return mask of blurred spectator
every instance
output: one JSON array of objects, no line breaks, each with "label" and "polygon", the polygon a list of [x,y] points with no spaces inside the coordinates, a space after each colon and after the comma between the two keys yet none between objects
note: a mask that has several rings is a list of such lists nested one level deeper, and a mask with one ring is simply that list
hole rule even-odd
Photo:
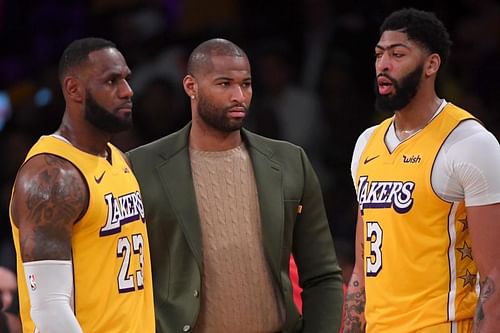
[{"label": "blurred spectator", "polygon": [[161,78],[157,78],[150,81],[145,88],[140,96],[136,98],[136,104],[134,116],[134,125],[144,140],[147,142],[154,140],[180,129],[189,121],[190,117],[187,101],[184,94],[180,96],[180,91],[168,80]]},{"label": "blurred spectator", "polygon": [[325,61],[324,68],[321,74],[318,90],[321,101],[323,116],[325,123],[327,139],[324,141],[331,144],[322,145],[321,155],[324,159],[325,165],[333,176],[333,183],[328,187],[324,187],[324,193],[331,224],[335,236],[352,238],[354,234],[354,218],[356,214],[356,207],[353,203],[354,193],[351,179],[344,176],[350,174],[350,161],[356,138],[352,133],[359,133],[375,120],[376,114],[369,102],[371,98],[371,86],[365,87],[352,73],[354,65],[348,54],[340,50],[331,50]]},{"label": "blurred spectator", "polygon": [[500,56],[500,4],[493,0],[481,0],[475,1],[463,0],[464,10],[464,17],[457,23],[455,33],[455,43],[453,61],[453,65],[456,74],[460,78],[462,90],[461,94],[457,96],[457,103],[463,103],[464,107],[469,108],[474,115],[479,117],[498,138],[500,134],[500,116],[497,111],[500,107],[498,92],[500,88],[500,64],[498,60]]},{"label": "blurred spectator", "polygon": [[300,81],[302,86],[311,91],[316,91],[320,82],[329,55],[333,49],[346,49],[356,38],[358,34],[362,33],[365,25],[363,18],[360,13],[353,10],[341,13],[336,10],[339,5],[329,0],[303,0],[301,4],[303,19],[302,45],[301,46],[303,59],[301,65],[301,74]]},{"label": "blurred spectator", "polygon": [[[1,249],[0,256],[1,260],[0,265],[7,265],[10,269],[15,270],[15,259],[13,249],[11,230],[8,214],[9,203],[12,187],[18,168],[22,163],[30,146],[33,144],[34,140],[31,136],[19,130],[15,130],[8,128],[0,133],[0,158],[2,162],[2,166],[0,169],[0,245]],[[7,242],[4,246],[3,242]]]},{"label": "blurred spectator", "polygon": [[21,332],[21,326],[18,313],[17,304],[17,283],[15,274],[10,269],[0,266],[0,332],[13,333]]},{"label": "blurred spectator", "polygon": [[292,142],[303,147],[318,173],[323,186],[327,186],[329,175],[323,164],[321,150],[324,146],[327,129],[324,121],[320,103],[317,95],[299,86],[295,78],[296,74],[291,58],[292,51],[284,40],[271,40],[266,44],[262,46],[255,56],[255,66],[253,70],[255,87],[255,94],[249,116],[249,127],[258,133],[276,139],[280,139]]}]

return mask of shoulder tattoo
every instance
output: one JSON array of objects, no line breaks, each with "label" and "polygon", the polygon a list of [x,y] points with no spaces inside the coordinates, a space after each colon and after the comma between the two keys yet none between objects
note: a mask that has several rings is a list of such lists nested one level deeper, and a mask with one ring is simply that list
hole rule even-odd
[{"label": "shoulder tattoo", "polygon": [[23,201],[24,211],[22,215],[23,221],[26,225],[21,242],[24,260],[63,259],[69,259],[71,254],[71,235],[73,223],[79,218],[87,204],[88,196],[87,189],[81,177],[70,163],[52,155],[45,155],[43,162],[32,176],[32,180],[27,180],[24,184]]}]

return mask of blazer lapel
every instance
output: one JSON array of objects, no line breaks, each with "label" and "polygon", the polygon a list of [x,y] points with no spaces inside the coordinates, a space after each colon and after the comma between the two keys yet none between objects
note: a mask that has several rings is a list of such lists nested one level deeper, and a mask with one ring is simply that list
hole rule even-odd
[{"label": "blazer lapel", "polygon": [[169,143],[171,144],[163,154],[166,159],[166,161],[157,167],[161,182],[168,197],[181,228],[200,268],[202,267],[201,237],[200,220],[198,212],[196,198],[191,171],[191,167],[189,159],[189,152],[187,143],[190,126],[186,126],[181,132],[178,141]]},{"label": "blazer lapel", "polygon": [[272,159],[272,151],[265,146],[260,145],[258,141],[254,140],[251,133],[244,131],[245,138],[249,145],[249,150],[253,165],[257,188],[260,208],[262,228],[263,243],[266,255],[274,275],[279,281],[281,254],[284,228],[283,224],[284,215],[282,184],[282,169],[281,165]]}]

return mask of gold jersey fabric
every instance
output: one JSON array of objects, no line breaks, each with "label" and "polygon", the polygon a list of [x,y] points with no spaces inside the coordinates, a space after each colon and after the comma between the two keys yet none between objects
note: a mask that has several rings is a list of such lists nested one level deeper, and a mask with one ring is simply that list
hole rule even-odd
[{"label": "gold jersey fabric", "polygon": [[[84,332],[101,333],[153,333],[155,329],[149,246],[142,202],[138,184],[129,167],[119,151],[109,143],[112,164],[103,158],[88,154],[53,136],[43,136],[32,148],[28,154],[26,160],[37,154],[47,153],[59,156],[69,161],[78,168],[86,180],[90,195],[88,208],[84,216],[73,226],[72,243],[72,257],[74,285],[73,303],[76,317]],[[12,222],[13,233],[17,256],[18,279],[21,315],[24,333],[31,333],[35,331],[35,326],[30,317],[29,298],[19,250],[19,231]]]},{"label": "gold jersey fabric", "polygon": [[443,110],[422,130],[402,143],[391,153],[383,141],[393,119],[388,119],[375,129],[360,158],[356,179],[357,195],[363,219],[364,239],[364,258],[366,297],[365,315],[367,320],[367,332],[402,333],[416,332],[427,333],[458,333],[471,332],[471,323],[477,299],[476,289],[477,269],[472,257],[471,244],[463,202],[446,202],[435,193],[431,184],[431,175],[434,162],[441,147],[449,134],[463,120],[473,118],[468,112],[448,103]]}]

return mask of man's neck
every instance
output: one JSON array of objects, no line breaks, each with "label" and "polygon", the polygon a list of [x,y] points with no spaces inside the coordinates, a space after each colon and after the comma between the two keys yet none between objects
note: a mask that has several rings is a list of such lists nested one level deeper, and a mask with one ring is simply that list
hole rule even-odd
[{"label": "man's neck", "polygon": [[434,93],[427,96],[417,96],[404,108],[395,112],[394,122],[396,134],[401,141],[411,136],[427,125],[431,120],[441,104],[442,100]]},{"label": "man's neck", "polygon": [[223,132],[205,127],[198,126],[193,122],[190,132],[189,141],[189,147],[196,150],[205,151],[225,151],[239,146],[242,142],[240,129],[230,132]]},{"label": "man's neck", "polygon": [[75,121],[65,114],[59,129],[54,133],[61,136],[71,143],[75,147],[87,153],[99,156],[104,156],[107,152],[107,144],[111,139],[111,135],[91,128],[81,121]]}]

